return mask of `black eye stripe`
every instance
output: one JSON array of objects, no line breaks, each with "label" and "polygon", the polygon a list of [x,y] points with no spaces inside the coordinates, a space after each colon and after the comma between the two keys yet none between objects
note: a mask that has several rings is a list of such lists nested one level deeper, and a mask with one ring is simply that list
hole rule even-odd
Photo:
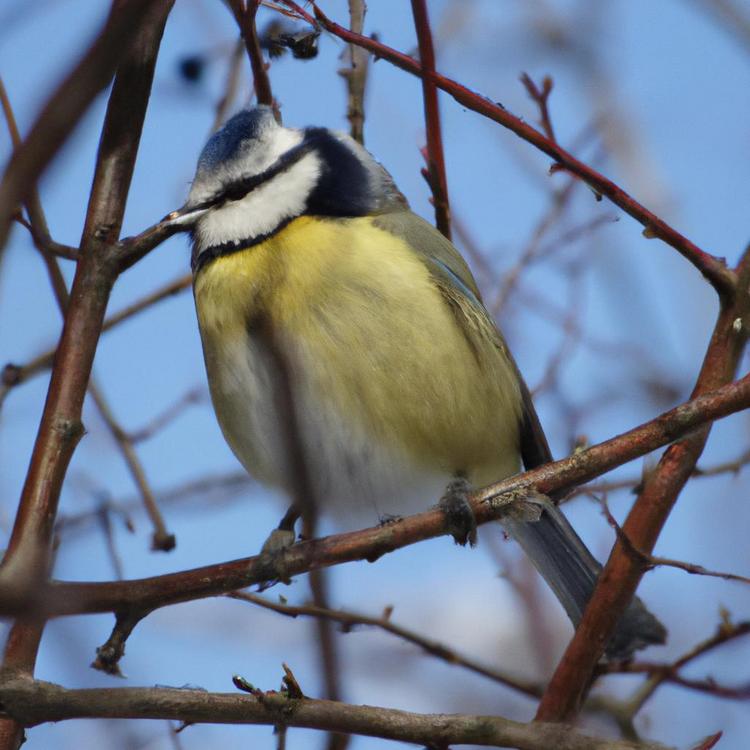
[{"label": "black eye stripe", "polygon": [[225,203],[240,200],[262,184],[287,171],[308,154],[316,150],[317,146],[316,139],[305,140],[285,153],[275,162],[261,173],[242,178],[224,186],[207,199],[196,205],[191,207],[191,211],[214,208],[219,207]]},{"label": "black eye stripe", "polygon": [[218,209],[228,203],[240,201],[259,187],[291,169],[307,155],[315,153],[317,161],[316,175],[311,186],[305,186],[308,192],[300,209],[291,216],[279,216],[279,223],[269,232],[256,236],[249,228],[247,237],[233,237],[228,241],[213,245],[199,244],[195,226],[192,232],[193,249],[192,262],[195,273],[216,258],[237,252],[261,243],[281,230],[295,219],[302,215],[345,218],[360,217],[372,212],[377,205],[377,196],[373,194],[372,181],[367,167],[349,144],[328,130],[321,128],[308,128],[303,133],[303,140],[281,156],[262,173],[240,178],[222,186],[207,199],[189,207],[190,213]]}]

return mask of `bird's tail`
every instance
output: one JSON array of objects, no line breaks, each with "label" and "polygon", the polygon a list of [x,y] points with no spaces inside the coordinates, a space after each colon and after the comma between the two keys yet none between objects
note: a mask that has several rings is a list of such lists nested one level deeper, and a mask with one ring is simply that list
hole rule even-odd
[{"label": "bird's tail", "polygon": [[[536,498],[533,504],[542,506],[538,520],[521,520],[510,515],[500,520],[508,533],[516,540],[556,595],[575,627],[579,624],[584,610],[592,594],[602,567],[592,555],[558,507],[548,499]],[[655,616],[650,613],[638,596],[634,598],[620,620],[605,652],[611,658],[629,658],[636,650],[665,642],[667,631]]]}]

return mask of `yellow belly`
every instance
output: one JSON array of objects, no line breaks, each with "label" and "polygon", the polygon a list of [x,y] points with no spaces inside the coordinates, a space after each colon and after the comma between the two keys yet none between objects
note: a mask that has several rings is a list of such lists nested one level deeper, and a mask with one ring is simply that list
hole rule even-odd
[{"label": "yellow belly", "polygon": [[248,322],[259,317],[271,324],[274,337],[287,365],[303,442],[321,495],[357,493],[371,496],[382,510],[378,495],[392,493],[402,483],[435,487],[457,472],[464,472],[476,485],[492,481],[517,471],[520,400],[512,369],[500,348],[483,335],[470,342],[424,264],[396,236],[374,227],[368,218],[334,220],[300,217],[265,242],[212,261],[197,273],[194,291],[210,386],[216,413],[229,444],[246,468],[262,481],[285,487],[286,461],[271,393],[276,375],[267,351],[248,329]]}]

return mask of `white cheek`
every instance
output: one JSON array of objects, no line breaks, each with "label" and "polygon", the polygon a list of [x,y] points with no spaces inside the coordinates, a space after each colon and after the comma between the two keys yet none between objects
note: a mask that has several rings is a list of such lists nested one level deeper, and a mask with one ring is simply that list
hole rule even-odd
[{"label": "white cheek", "polygon": [[317,183],[320,173],[320,160],[313,153],[307,155],[291,168],[271,179],[238,201],[232,202],[221,208],[209,212],[198,222],[196,236],[199,252],[209,247],[230,243],[238,243],[271,233],[285,221],[300,215],[304,212],[307,199]]}]

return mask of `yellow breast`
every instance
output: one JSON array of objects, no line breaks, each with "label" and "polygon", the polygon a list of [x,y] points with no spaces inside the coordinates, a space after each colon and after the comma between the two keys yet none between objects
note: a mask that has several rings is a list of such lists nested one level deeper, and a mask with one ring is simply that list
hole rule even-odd
[{"label": "yellow breast", "polygon": [[[239,459],[260,479],[284,486],[284,451],[272,434],[274,415],[268,388],[273,376],[266,357],[248,331],[248,321],[260,316],[270,323],[289,366],[304,442],[324,480],[321,492],[334,492],[332,474],[347,470],[347,461],[353,473],[384,472],[388,462],[400,462],[419,472],[446,477],[463,470],[478,485],[517,471],[520,398],[512,368],[482,317],[459,326],[456,311],[448,303],[422,260],[399,238],[374,226],[369,217],[335,220],[301,216],[265,242],[216,259],[200,270],[195,281],[195,298],[212,395],[222,430]],[[377,494],[377,478],[368,477],[366,483]]]}]

